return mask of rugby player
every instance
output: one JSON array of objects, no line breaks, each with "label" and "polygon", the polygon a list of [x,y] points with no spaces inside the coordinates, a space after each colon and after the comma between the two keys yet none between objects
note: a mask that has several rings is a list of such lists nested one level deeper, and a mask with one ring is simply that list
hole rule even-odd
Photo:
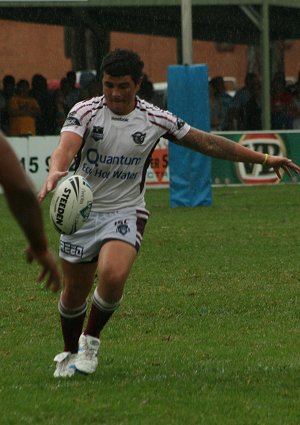
[{"label": "rugby player", "polygon": [[[262,164],[273,168],[280,178],[280,167],[290,175],[290,170],[299,173],[300,168],[289,159],[256,152],[222,137],[204,132],[192,127],[168,111],[164,111],[141,99],[137,95],[143,76],[143,61],[135,52],[124,49],[116,49],[106,55],[102,63],[102,73],[103,95],[75,104],[62,127],[59,145],[52,154],[49,173],[39,196],[41,201],[54,189],[60,179],[67,174],[71,161],[76,157],[76,173],[85,177],[91,185],[94,196],[92,211],[86,224],[76,233],[68,236],[62,235],[60,241],[60,254],[63,272],[63,289],[59,304],[64,350],[55,357],[56,367],[54,377],[71,377],[77,371],[87,374],[93,373],[97,367],[101,331],[121,303],[125,284],[140,247],[149,214],[144,201],[146,171],[154,148],[162,136],[173,142],[207,155],[233,161]],[[86,327],[83,329],[87,306],[87,300],[97,272],[97,286],[93,293]]]}]

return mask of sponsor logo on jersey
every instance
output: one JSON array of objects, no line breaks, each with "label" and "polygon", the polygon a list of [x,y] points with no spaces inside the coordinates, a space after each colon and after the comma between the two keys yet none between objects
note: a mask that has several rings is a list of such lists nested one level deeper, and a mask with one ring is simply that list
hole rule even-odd
[{"label": "sponsor logo on jersey", "polygon": [[140,145],[144,142],[146,134],[147,133],[143,133],[139,131],[138,131],[133,134],[132,135],[133,139],[136,144]]},{"label": "sponsor logo on jersey", "polygon": [[92,148],[87,150],[87,161],[91,164],[98,166],[101,164],[118,165],[139,165],[142,159],[141,157],[129,157],[121,155],[122,156],[115,156],[99,154],[98,150],[94,148]]},{"label": "sponsor logo on jersey", "polygon": [[77,118],[73,116],[69,115],[66,119],[63,126],[65,127],[68,126],[80,126],[81,124],[78,118]]},{"label": "sponsor logo on jersey", "polygon": [[119,233],[124,236],[125,235],[130,232],[130,229],[127,223],[127,220],[120,220],[115,222],[116,230],[117,233]]},{"label": "sponsor logo on jersey", "polygon": [[[255,133],[243,135],[239,141],[239,143],[257,152],[278,156],[286,156],[286,150],[285,145],[282,139],[278,134],[268,133]],[[280,182],[274,170],[260,164],[255,164],[235,163],[237,174],[239,178],[243,183],[254,184],[266,184]]]},{"label": "sponsor logo on jersey", "polygon": [[98,126],[93,126],[92,133],[91,132],[92,138],[96,141],[98,141],[103,140],[104,136],[103,131],[104,131],[104,127]]},{"label": "sponsor logo on jersey", "polygon": [[68,242],[66,242],[60,241],[60,249],[63,253],[76,257],[82,257],[83,253],[83,247],[79,245],[75,245]]},{"label": "sponsor logo on jersey", "polygon": [[184,126],[185,122],[185,120],[184,122],[181,118],[177,117],[176,126],[177,124],[177,129],[179,130]]},{"label": "sponsor logo on jersey", "polygon": [[128,118],[119,116],[112,116],[112,117],[111,119],[115,121],[127,122],[129,121]]}]

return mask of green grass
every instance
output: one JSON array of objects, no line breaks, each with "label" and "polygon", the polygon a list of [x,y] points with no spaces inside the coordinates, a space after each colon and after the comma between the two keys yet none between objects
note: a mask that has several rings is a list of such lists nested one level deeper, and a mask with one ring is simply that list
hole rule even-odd
[{"label": "green grass", "polygon": [[[4,198],[0,196],[1,220],[1,246],[0,259],[1,297],[0,346],[1,376],[0,383],[1,425],[43,424],[50,425],[286,425],[300,424],[300,326],[299,303],[300,298],[299,235],[300,186],[291,184],[266,187],[214,188],[212,207],[170,209],[167,190],[148,190],[147,200],[151,215],[139,256],[127,284],[124,302],[103,333],[99,368],[92,377],[76,376],[69,380],[57,380],[52,377],[54,366],[52,359],[62,348],[57,307],[58,296],[47,292],[36,284],[37,266],[27,266],[22,257],[24,240],[4,205]],[[51,245],[55,250],[59,237],[48,222],[48,200],[43,207],[46,225]]]}]

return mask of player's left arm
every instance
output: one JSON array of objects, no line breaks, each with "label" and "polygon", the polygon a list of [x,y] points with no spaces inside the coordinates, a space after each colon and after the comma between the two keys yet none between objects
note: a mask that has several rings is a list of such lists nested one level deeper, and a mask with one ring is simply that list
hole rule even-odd
[{"label": "player's left arm", "polygon": [[262,164],[270,168],[273,168],[279,178],[281,178],[280,169],[281,168],[291,176],[291,170],[296,173],[300,173],[300,167],[291,161],[293,160],[280,156],[275,156],[266,154],[252,150],[240,144],[221,136],[191,128],[185,136],[179,140],[175,141],[176,143],[209,156],[236,162],[253,163]]}]

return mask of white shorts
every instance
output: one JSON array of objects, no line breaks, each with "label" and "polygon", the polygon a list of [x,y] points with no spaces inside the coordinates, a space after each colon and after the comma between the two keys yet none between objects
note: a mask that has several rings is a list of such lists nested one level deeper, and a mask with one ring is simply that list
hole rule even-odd
[{"label": "white shorts", "polygon": [[92,211],[87,221],[84,226],[72,235],[61,235],[60,240],[60,245],[59,256],[69,262],[74,263],[93,262],[97,261],[100,250],[103,244],[111,240],[121,240],[134,246],[138,252],[142,240],[145,226],[149,216],[149,212],[144,209],[126,208],[115,212],[101,213]]}]

